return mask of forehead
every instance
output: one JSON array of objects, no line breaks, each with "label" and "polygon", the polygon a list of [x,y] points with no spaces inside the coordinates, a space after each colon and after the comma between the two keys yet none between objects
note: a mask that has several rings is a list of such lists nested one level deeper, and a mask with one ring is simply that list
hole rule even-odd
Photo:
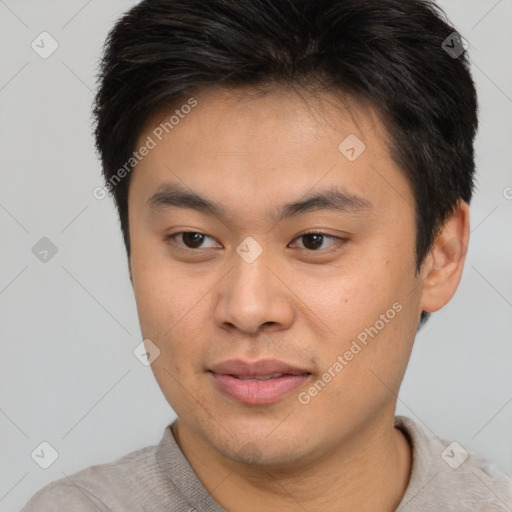
[{"label": "forehead", "polygon": [[[155,146],[135,167],[130,188],[134,188],[147,199],[166,183],[188,187],[202,196],[207,196],[219,203],[239,202],[248,214],[257,212],[253,205],[272,200],[295,199],[316,189],[335,186],[360,197],[368,197],[370,203],[387,203],[391,199],[405,201],[405,207],[411,207],[412,195],[407,182],[390,157],[387,133],[375,109],[331,94],[308,95],[281,88],[266,93],[247,88],[208,90],[193,96],[193,102],[186,97],[172,108],[161,108],[153,114],[144,127],[138,141],[138,148],[151,138]],[[193,108],[179,108],[196,102]]]},{"label": "forehead", "polygon": [[[321,92],[310,89],[292,88],[281,84],[267,88],[257,88],[246,86],[233,88],[217,87],[206,89],[196,89],[197,93],[174,100],[172,107],[162,106],[156,109],[149,117],[143,127],[139,140],[156,129],[161,131],[157,138],[181,131],[184,139],[193,131],[195,135],[214,136],[215,141],[219,142],[229,137],[233,140],[234,135],[259,138],[264,134],[258,129],[263,122],[269,129],[276,128],[291,135],[299,135],[301,140],[324,137],[326,127],[337,130],[339,135],[347,131],[356,132],[366,138],[365,131],[373,131],[372,135],[387,140],[387,133],[382,124],[376,108],[369,101],[357,101],[345,93]],[[191,109],[187,106],[192,103],[196,104]],[[223,132],[218,130],[222,124]],[[243,124],[245,130],[239,131]],[[226,129],[229,122],[231,129]]]}]

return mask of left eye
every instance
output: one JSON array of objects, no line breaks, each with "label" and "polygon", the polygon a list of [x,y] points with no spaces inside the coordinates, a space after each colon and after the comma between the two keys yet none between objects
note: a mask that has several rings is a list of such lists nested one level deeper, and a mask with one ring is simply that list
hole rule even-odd
[{"label": "left eye", "polygon": [[[296,240],[304,239],[303,243],[304,247],[299,247],[309,250],[316,251],[320,249],[326,249],[322,245],[324,241],[328,239],[334,242],[341,239],[337,237],[318,232],[314,232],[312,233],[305,233],[296,238]],[[332,243],[329,247],[333,245]]]}]

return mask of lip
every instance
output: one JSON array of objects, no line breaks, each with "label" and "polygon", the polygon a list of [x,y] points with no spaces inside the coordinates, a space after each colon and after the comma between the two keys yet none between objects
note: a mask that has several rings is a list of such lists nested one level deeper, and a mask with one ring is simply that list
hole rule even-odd
[{"label": "lip", "polygon": [[[222,362],[212,367],[209,371],[218,387],[222,392],[238,402],[249,405],[266,405],[277,402],[305,383],[312,374],[305,369],[293,366],[282,361],[269,359],[251,362],[237,359]],[[264,375],[273,375],[277,375],[267,380],[242,380]]]}]

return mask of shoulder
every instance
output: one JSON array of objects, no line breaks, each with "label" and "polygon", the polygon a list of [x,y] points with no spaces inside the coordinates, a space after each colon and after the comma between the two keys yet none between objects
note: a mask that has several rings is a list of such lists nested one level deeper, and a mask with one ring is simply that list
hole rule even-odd
[{"label": "shoulder", "polygon": [[142,448],[111,462],[94,465],[50,483],[38,491],[26,504],[21,512],[56,512],[60,511],[87,512],[106,512],[119,510],[143,512],[146,497],[152,495],[151,499],[154,504],[159,501],[168,505],[170,483],[165,480],[157,460],[157,453],[159,445]]},{"label": "shoulder", "polygon": [[[76,512],[105,512],[109,510],[107,506],[93,493],[89,489],[85,488],[79,483],[75,484],[65,479],[60,479],[49,484],[41,489],[26,503],[21,512],[55,512],[61,510],[73,510]],[[79,473],[72,476],[76,477]]]},{"label": "shoulder", "polygon": [[94,465],[48,484],[36,493],[28,502],[21,512],[40,512],[62,510],[72,506],[72,510],[76,512],[94,512],[111,510],[113,504],[123,503],[133,485],[138,473],[154,466],[154,446],[135,451],[109,463]]},{"label": "shoulder", "polygon": [[452,510],[478,512],[512,512],[512,479],[488,460],[474,453],[455,441],[449,441],[423,429],[410,418],[397,416],[394,424],[407,435],[412,446],[412,467],[409,485],[397,511],[418,510],[427,511]]}]

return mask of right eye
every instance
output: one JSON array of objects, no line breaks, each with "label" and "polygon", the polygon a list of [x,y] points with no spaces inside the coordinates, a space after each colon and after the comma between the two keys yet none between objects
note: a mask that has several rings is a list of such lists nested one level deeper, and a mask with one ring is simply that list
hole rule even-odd
[{"label": "right eye", "polygon": [[[205,239],[211,239],[217,247],[217,242],[207,235],[197,232],[179,232],[166,236],[165,241],[178,246],[178,249],[186,250],[203,249],[202,245]],[[177,239],[181,241],[177,241]]]}]

